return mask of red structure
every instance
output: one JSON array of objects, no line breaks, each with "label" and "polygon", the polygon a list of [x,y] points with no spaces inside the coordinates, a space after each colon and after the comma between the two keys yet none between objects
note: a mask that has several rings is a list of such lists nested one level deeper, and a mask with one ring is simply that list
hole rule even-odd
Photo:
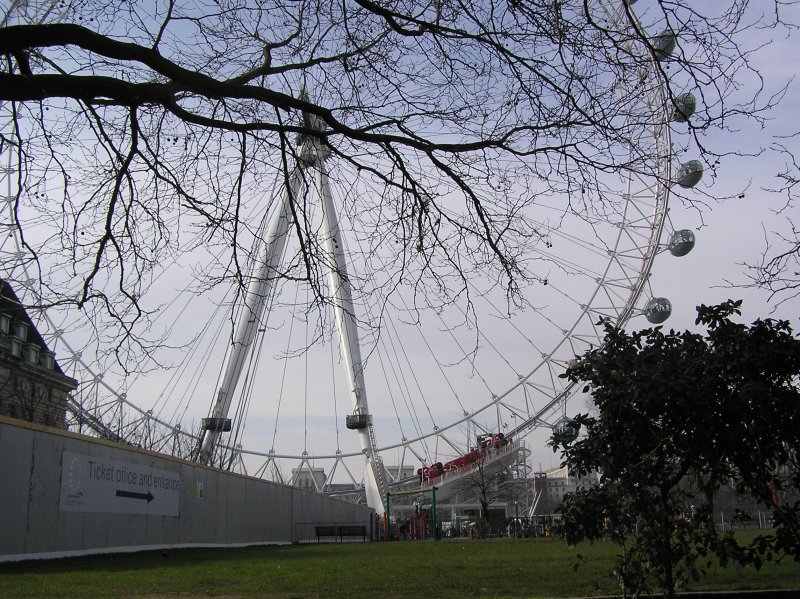
[{"label": "red structure", "polygon": [[448,462],[443,464],[439,462],[427,467],[424,466],[416,471],[421,478],[422,482],[429,482],[437,478],[446,472],[457,472],[470,467],[485,455],[486,452],[492,449],[498,449],[509,444],[513,440],[510,438],[506,438],[503,433],[497,433],[493,434],[486,434],[477,436],[477,446],[473,448],[466,454]]}]

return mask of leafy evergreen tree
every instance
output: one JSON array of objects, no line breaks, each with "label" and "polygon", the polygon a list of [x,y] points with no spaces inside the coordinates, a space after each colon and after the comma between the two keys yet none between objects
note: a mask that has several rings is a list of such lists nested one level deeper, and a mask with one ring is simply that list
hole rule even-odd
[{"label": "leafy evergreen tree", "polygon": [[[569,543],[610,539],[621,546],[616,573],[626,592],[647,591],[654,582],[669,597],[689,578],[698,579],[715,554],[725,566],[729,561],[761,567],[762,559],[784,554],[800,555],[800,506],[796,492],[800,484],[797,457],[800,446],[800,344],[787,321],[759,320],[748,326],[732,322],[742,302],[729,301],[717,306],[699,306],[696,323],[707,327],[707,333],[664,331],[659,327],[629,333],[606,324],[606,344],[579,357],[564,376],[585,383],[584,391],[592,394],[597,413],[579,415],[550,442],[574,475],[597,471],[602,474],[599,484],[567,496],[563,505],[562,534]],[[715,496],[722,485],[734,485],[737,492],[774,511],[775,533],[762,535],[748,545],[739,544],[730,530],[720,530],[713,517]]]}]

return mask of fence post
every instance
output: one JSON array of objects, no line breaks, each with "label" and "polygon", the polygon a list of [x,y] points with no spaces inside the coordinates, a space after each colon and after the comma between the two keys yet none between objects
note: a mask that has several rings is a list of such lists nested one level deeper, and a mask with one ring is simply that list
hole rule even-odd
[{"label": "fence post", "polygon": [[390,516],[390,498],[391,494],[387,490],[386,497],[386,511],[384,515],[385,520],[384,525],[385,523],[385,530],[386,540],[389,541],[391,540],[390,535],[390,522],[389,524]]},{"label": "fence post", "polygon": [[431,510],[432,514],[432,528],[433,536],[434,540],[439,540],[439,537],[437,529],[437,519],[436,496],[436,486],[432,486],[432,506]]}]

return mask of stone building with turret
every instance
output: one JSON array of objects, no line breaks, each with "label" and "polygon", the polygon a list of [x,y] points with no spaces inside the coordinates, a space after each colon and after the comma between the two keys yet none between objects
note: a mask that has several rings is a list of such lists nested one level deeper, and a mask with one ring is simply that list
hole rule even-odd
[{"label": "stone building with turret", "polygon": [[0,280],[0,415],[16,418],[58,428],[66,428],[66,401],[69,394],[77,388],[77,381],[65,375],[55,360],[55,354],[47,345],[12,288],[6,281]]}]

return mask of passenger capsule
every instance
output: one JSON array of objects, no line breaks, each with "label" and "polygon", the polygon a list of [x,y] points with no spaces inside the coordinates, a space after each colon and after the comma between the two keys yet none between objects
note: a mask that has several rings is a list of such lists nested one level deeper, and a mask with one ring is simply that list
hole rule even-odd
[{"label": "passenger capsule", "polygon": [[670,117],[673,122],[687,122],[696,109],[696,99],[694,95],[690,93],[684,93],[674,98],[673,103],[673,109]]},{"label": "passenger capsule", "polygon": [[672,233],[669,243],[668,248],[670,252],[673,256],[680,257],[687,255],[694,248],[695,242],[695,235],[692,230],[682,229]]},{"label": "passenger capsule", "polygon": [[703,167],[701,162],[697,160],[691,160],[681,165],[678,171],[675,182],[683,188],[692,188],[701,180],[703,173]]},{"label": "passenger capsule", "polygon": [[671,314],[671,303],[667,298],[659,297],[650,299],[646,305],[644,311],[646,317],[649,322],[653,324],[660,324],[666,321]]},{"label": "passenger capsule", "polygon": [[578,432],[578,428],[574,423],[572,419],[567,417],[564,417],[557,421],[553,428],[554,433],[566,440],[571,440],[577,438]]},{"label": "passenger capsule", "polygon": [[677,37],[675,33],[668,29],[667,29],[653,37],[650,41],[654,52],[655,57],[659,60],[665,60],[669,58],[674,51],[677,45]]},{"label": "passenger capsule", "polygon": [[567,431],[572,421],[569,417],[563,417],[557,421],[552,429],[557,433],[562,434]]}]

